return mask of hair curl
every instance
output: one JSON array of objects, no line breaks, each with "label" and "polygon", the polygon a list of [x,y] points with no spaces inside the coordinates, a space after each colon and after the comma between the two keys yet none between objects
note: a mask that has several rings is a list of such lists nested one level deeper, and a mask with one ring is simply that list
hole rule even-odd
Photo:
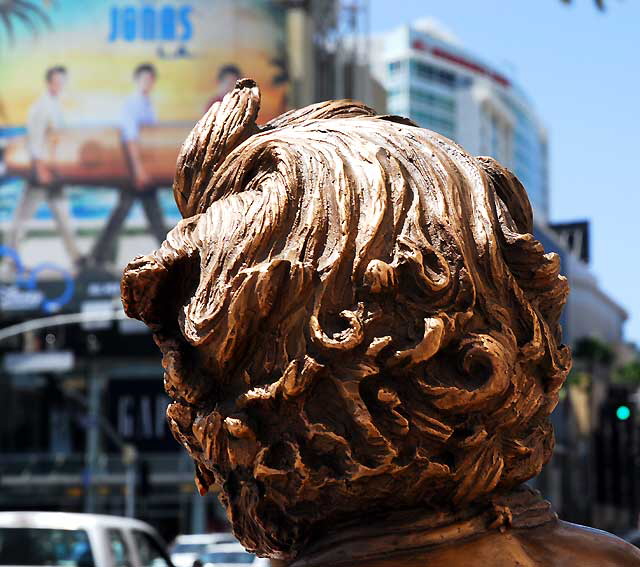
[{"label": "hair curl", "polygon": [[173,190],[183,217],[157,252],[134,260],[125,271],[122,296],[128,314],[149,324],[163,353],[166,389],[174,400],[167,412],[174,434],[195,459],[200,489],[217,482],[236,534],[246,547],[274,556],[293,557],[311,536],[329,523],[362,518],[375,512],[421,506],[459,507],[509,489],[536,475],[551,455],[554,436],[548,419],[570,365],[570,355],[560,338],[559,317],[568,289],[556,254],[547,254],[532,234],[532,212],[524,189],[514,175],[490,158],[473,158],[451,141],[399,117],[377,116],[371,109],[350,100],[322,103],[283,115],[261,128],[256,125],[260,96],[254,82],[244,79],[199,122],[183,146]]}]

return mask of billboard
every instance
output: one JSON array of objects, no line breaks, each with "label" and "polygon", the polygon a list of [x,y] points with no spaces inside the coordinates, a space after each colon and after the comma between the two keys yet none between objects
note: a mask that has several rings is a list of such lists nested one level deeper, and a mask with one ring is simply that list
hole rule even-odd
[{"label": "billboard", "polygon": [[152,250],[179,218],[170,190],[179,147],[196,121],[243,76],[256,78],[262,91],[261,120],[266,121],[287,109],[288,82],[286,65],[285,8],[267,0],[216,0],[160,1],[66,0],[34,2],[0,2],[0,312],[69,310],[85,289],[115,290],[124,263],[134,255]]}]

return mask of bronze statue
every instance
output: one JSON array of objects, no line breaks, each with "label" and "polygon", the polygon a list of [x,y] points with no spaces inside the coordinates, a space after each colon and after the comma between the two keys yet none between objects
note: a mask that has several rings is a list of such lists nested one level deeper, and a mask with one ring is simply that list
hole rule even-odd
[{"label": "bronze statue", "polygon": [[155,253],[134,259],[125,270],[122,289],[125,312],[149,325],[163,354],[166,390],[173,400],[167,413],[174,435],[195,460],[200,492],[217,483],[235,534],[247,548],[299,567],[343,565],[392,566],[640,565],[640,551],[613,536],[559,521],[547,502],[522,484],[537,474],[552,454],[553,434],[549,419],[571,362],[558,321],[568,290],[556,254],[547,254],[532,235],[532,212],[524,189],[514,175],[490,158],[474,158],[448,139],[396,116],[376,116],[372,109],[352,101],[325,102],[285,114],[258,127],[259,91],[253,80],[244,79],[198,123],[183,146],[174,183],[175,198],[184,218]]}]

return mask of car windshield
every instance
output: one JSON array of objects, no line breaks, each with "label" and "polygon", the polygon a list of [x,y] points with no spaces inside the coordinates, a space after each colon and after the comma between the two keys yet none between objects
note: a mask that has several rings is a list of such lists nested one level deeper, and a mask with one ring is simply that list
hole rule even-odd
[{"label": "car windshield", "polygon": [[193,543],[181,543],[183,544],[177,543],[179,544],[175,544],[171,551],[174,553],[199,553],[203,552],[206,548],[208,544],[200,543],[201,544]]},{"label": "car windshield", "polygon": [[85,530],[46,529],[42,528],[12,528],[0,527],[0,565],[41,565],[75,567],[94,567],[94,561],[88,536]]},{"label": "car windshield", "polygon": [[243,551],[236,552],[211,552],[202,556],[202,560],[204,563],[225,564],[251,564],[255,557],[254,555]]}]

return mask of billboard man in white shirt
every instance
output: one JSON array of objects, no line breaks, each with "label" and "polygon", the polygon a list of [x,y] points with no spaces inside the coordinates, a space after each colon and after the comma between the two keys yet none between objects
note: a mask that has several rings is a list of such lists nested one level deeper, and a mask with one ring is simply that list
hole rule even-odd
[{"label": "billboard man in white shirt", "polygon": [[121,135],[133,178],[132,190],[120,190],[118,202],[101,234],[93,245],[90,260],[95,266],[104,266],[112,261],[115,252],[114,248],[118,235],[135,200],[139,198],[151,232],[160,243],[165,239],[167,231],[162,212],[158,201],[157,188],[151,183],[151,179],[143,164],[140,148],[140,129],[145,126],[151,126],[157,123],[157,116],[150,96],[157,78],[157,70],[152,64],[144,63],[137,66],[133,74],[135,88],[133,92],[125,99],[120,118]]},{"label": "billboard man in white shirt", "polygon": [[80,262],[81,256],[77,246],[63,186],[56,180],[56,176],[47,163],[49,138],[55,131],[63,126],[64,120],[60,99],[67,80],[67,69],[61,65],[48,68],[45,74],[45,91],[29,109],[27,123],[27,143],[32,165],[32,175],[25,185],[19,202],[15,210],[11,226],[8,232],[7,243],[9,247],[17,251],[18,247],[26,233],[27,226],[41,202],[46,201],[53,214],[58,230],[71,261],[76,265]]}]

